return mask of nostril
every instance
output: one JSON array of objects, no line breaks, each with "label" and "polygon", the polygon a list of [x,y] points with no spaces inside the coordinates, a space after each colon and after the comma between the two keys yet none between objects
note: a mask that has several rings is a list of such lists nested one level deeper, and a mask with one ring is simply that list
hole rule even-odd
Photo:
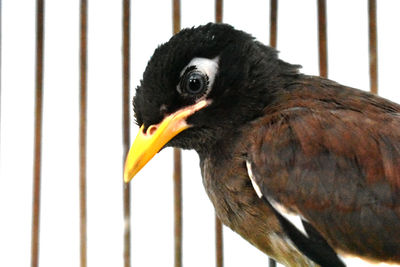
[{"label": "nostril", "polygon": [[149,127],[146,132],[147,135],[153,135],[156,130],[157,130],[158,126],[154,125],[153,125]]}]

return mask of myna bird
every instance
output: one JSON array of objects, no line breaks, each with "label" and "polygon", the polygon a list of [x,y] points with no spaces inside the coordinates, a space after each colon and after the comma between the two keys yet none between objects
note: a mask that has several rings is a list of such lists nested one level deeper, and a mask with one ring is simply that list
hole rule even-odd
[{"label": "myna bird", "polygon": [[208,24],[197,28],[185,29],[156,49],[148,64],[133,101],[136,120],[140,130],[127,157],[124,176],[126,183],[161,149],[168,146],[196,150],[199,156],[204,186],[220,220],[262,251],[286,266],[346,266],[346,259],[353,256],[371,264],[381,262],[393,264],[400,263],[400,105],[364,91],[344,86],[324,78],[300,74],[298,65],[289,64],[279,59],[275,50],[262,44],[246,33],[225,24]]}]

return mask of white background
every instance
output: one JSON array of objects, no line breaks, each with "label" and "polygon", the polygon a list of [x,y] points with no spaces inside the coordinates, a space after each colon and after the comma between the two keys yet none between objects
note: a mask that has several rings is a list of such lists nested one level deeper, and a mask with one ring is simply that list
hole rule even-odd
[{"label": "white background", "polygon": [[[79,174],[78,170],[79,88],[79,0],[47,0],[45,8],[44,113],[43,120],[41,226],[40,239],[40,266],[79,266]],[[122,266],[123,223],[122,206],[122,18],[122,1],[89,0],[88,29],[88,155],[87,162],[88,192],[88,266]],[[1,97],[0,202],[0,266],[28,266],[30,262],[33,158],[35,18],[35,0],[6,0],[2,2]],[[132,182],[132,266],[173,266],[172,149],[165,149],[146,166]],[[327,8],[329,77],[341,83],[365,90],[369,90],[367,0],[327,0]],[[190,151],[183,152],[183,266],[214,266],[214,212],[202,186],[197,155]],[[318,75],[317,9],[315,0],[280,0],[278,10],[278,47],[282,59],[303,65],[303,73]],[[131,64],[131,96],[138,83],[148,60],[157,45],[168,40],[172,31],[172,1],[133,0],[131,11]],[[400,55],[399,46],[400,2],[395,0],[378,1],[379,94],[400,103],[399,69]],[[269,38],[269,1],[248,0],[244,1],[225,0],[223,21],[249,32],[268,45]],[[267,257],[228,229],[224,227],[224,266],[267,266]],[[182,0],[182,28],[214,21],[214,0]],[[132,138],[138,133],[131,114]]]}]

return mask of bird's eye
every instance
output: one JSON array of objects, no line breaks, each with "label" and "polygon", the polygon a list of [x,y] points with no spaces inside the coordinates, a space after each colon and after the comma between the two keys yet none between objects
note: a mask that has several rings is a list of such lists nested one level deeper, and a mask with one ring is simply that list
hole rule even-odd
[{"label": "bird's eye", "polygon": [[206,75],[198,71],[192,71],[188,73],[182,78],[181,90],[182,88],[185,93],[186,93],[190,95],[197,95],[202,93],[207,89],[208,79]]},{"label": "bird's eye", "polygon": [[203,98],[208,95],[213,85],[218,68],[218,57],[213,59],[203,58],[193,58],[189,63],[182,71],[180,75],[180,79],[177,86],[177,90],[182,96],[187,97],[198,99]]},{"label": "bird's eye", "polygon": [[208,79],[207,75],[195,69],[194,70],[190,70],[185,73],[181,79],[180,86],[182,93],[192,96],[197,96],[201,94],[201,95],[207,90],[208,84]]}]

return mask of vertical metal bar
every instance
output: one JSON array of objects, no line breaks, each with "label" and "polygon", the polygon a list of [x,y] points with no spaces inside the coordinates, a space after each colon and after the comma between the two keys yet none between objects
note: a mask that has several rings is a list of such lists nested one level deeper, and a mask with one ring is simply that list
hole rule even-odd
[{"label": "vertical metal bar", "polygon": [[173,34],[175,34],[179,32],[181,27],[181,21],[180,4],[180,0],[173,0]]},{"label": "vertical metal bar", "polygon": [[319,68],[320,76],[325,77],[327,77],[328,73],[327,60],[327,42],[326,21],[326,0],[319,0],[317,1],[318,11],[318,25],[319,47]]},{"label": "vertical metal bar", "polygon": [[[277,46],[277,14],[278,4],[278,0],[270,0],[270,46],[276,48]],[[276,267],[276,262],[274,259],[270,258],[269,259],[269,264],[268,262],[269,267]]]},{"label": "vertical metal bar", "polygon": [[[182,175],[181,154],[181,150],[174,147],[173,151],[174,167],[173,172],[174,194],[174,257],[174,267],[182,267]],[[181,23],[180,4],[180,0],[173,0],[173,33],[175,34],[179,32],[181,27]]]},{"label": "vertical metal bar", "polygon": [[216,244],[216,267],[222,267],[223,265],[223,231],[222,224],[218,217],[216,215],[215,217],[215,226]]},{"label": "vertical metal bar", "polygon": [[33,208],[32,229],[31,252],[31,267],[37,267],[39,264],[39,241],[40,207],[41,164],[41,150],[42,128],[42,118],[43,96],[43,56],[44,22],[44,0],[37,0],[36,13],[36,76],[35,85],[36,95],[35,112],[34,153],[34,165],[33,188]]},{"label": "vertical metal bar", "polygon": [[[130,107],[130,38],[130,0],[123,0],[123,101],[122,99],[123,105],[123,163],[129,151],[130,141]],[[131,221],[131,214],[130,197],[131,193],[130,184],[123,181],[123,199],[124,233],[124,250],[123,254],[124,260],[124,267],[131,267],[131,227],[130,229]]]},{"label": "vertical metal bar", "polygon": [[174,171],[173,175],[174,185],[174,234],[175,238],[174,243],[174,252],[175,250],[174,259],[174,267],[182,267],[182,195],[181,172],[181,150],[174,148],[173,152],[174,158]]},{"label": "vertical metal bar", "polygon": [[[215,214],[215,243],[216,263],[216,267],[222,267],[223,265],[223,229],[222,224],[218,217]],[[223,17],[223,0],[216,0],[215,3],[215,21],[218,23],[222,23]]]},{"label": "vertical metal bar", "polygon": [[87,113],[86,109],[87,105],[87,0],[81,0],[80,5],[80,148],[79,152],[80,160],[80,267],[87,267],[87,228],[86,183],[86,151]]},{"label": "vertical metal bar", "polygon": [[277,13],[278,1],[276,0],[270,0],[270,46],[276,48],[277,46]]},{"label": "vertical metal bar", "polygon": [[223,0],[215,0],[215,19],[216,23],[220,23],[222,22],[223,14]]},{"label": "vertical metal bar", "polygon": [[269,259],[269,267],[276,267],[276,261],[274,259],[270,258]]},{"label": "vertical metal bar", "polygon": [[370,91],[375,94],[379,93],[378,92],[377,61],[377,38],[376,15],[376,0],[369,0],[368,3],[368,10],[369,16],[368,14],[369,22],[369,49],[370,71]]}]

